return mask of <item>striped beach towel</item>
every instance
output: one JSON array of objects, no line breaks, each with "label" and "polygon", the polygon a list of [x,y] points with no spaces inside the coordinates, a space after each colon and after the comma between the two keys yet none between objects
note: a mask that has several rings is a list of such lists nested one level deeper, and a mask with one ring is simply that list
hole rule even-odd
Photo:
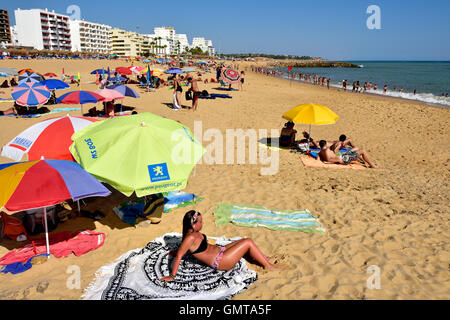
[{"label": "striped beach towel", "polygon": [[299,231],[313,233],[325,234],[326,231],[320,223],[317,218],[312,215],[309,210],[297,210],[293,211],[289,210],[272,210],[264,207],[233,204],[218,204],[213,214],[220,218],[215,221],[216,225],[220,225],[231,222],[232,223],[239,226],[252,227],[264,227],[273,230]]}]

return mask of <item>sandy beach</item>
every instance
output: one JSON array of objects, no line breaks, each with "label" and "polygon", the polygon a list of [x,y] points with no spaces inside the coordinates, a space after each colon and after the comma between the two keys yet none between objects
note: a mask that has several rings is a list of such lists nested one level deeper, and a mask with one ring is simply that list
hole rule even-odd
[{"label": "sandy beach", "polygon": [[[111,209],[128,198],[116,191],[107,198],[85,199],[89,209],[102,211],[107,217],[98,221],[82,217],[77,217],[61,223],[53,233],[88,229],[107,234],[103,247],[78,257],[53,258],[19,275],[0,274],[0,299],[79,299],[99,268],[110,263],[129,250],[143,247],[152,240],[169,232],[181,232],[183,215],[191,208],[202,212],[204,224],[202,232],[211,237],[251,237],[265,254],[284,267],[284,271],[267,271],[249,262],[248,267],[258,272],[258,280],[243,292],[235,296],[233,300],[362,299],[450,299],[449,202],[450,110],[409,101],[347,92],[287,81],[250,72],[250,62],[240,62],[240,70],[246,70],[244,91],[218,91],[215,83],[199,84],[201,90],[232,95],[232,99],[199,100],[198,110],[171,110],[172,91],[165,87],[149,93],[130,84],[142,97],[138,99],[126,98],[124,105],[135,107],[138,113],[149,112],[178,121],[194,130],[194,121],[201,121],[203,130],[217,128],[225,135],[226,129],[281,129],[286,121],[280,116],[298,104],[317,103],[328,107],[340,116],[334,125],[312,126],[312,136],[316,139],[336,140],[343,132],[367,152],[380,169],[354,170],[340,170],[320,168],[305,168],[299,154],[284,150],[279,152],[279,171],[274,175],[260,175],[261,164],[198,164],[191,175],[186,191],[206,198],[194,206],[175,210],[164,214],[160,224],[151,224],[144,219],[134,227],[122,222]],[[216,226],[213,213],[217,203],[235,203],[284,210],[307,209],[325,226],[326,235],[241,227],[230,224]],[[3,60],[1,66],[7,68],[31,68],[40,73],[53,72],[60,76],[63,67],[66,74],[75,75],[80,72],[83,90],[95,90],[95,76],[89,74],[94,68],[128,66],[126,61],[86,60]],[[0,118],[0,146],[4,145],[26,128],[44,119],[66,114],[58,113],[31,119]],[[81,272],[81,289],[68,289],[66,283],[69,276],[68,266],[79,265]],[[368,269],[373,264],[381,269],[381,289],[367,288]],[[0,257],[21,244],[4,238],[0,244]],[[11,88],[1,89],[4,93],[0,98],[10,98]],[[300,133],[310,127],[298,124],[294,127]],[[13,103],[1,102],[0,111],[9,108]],[[57,96],[78,88],[72,84],[71,89],[58,91]],[[0,163],[13,162],[8,158],[0,157]],[[182,106],[191,106],[182,96]],[[80,111],[70,111],[70,115],[80,115]],[[202,77],[215,78],[215,72]],[[57,105],[50,108],[71,107],[67,105]],[[83,105],[85,111],[94,105]]]}]

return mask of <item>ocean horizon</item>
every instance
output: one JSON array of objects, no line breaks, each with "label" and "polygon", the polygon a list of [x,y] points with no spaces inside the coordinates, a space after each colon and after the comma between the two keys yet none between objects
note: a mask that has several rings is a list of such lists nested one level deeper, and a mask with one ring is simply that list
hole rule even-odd
[{"label": "ocean horizon", "polygon": [[[347,90],[352,91],[352,86],[353,82],[359,81],[362,88],[365,82],[369,82],[378,86],[377,90],[369,89],[368,93],[383,95],[412,100],[420,101],[432,105],[437,105],[450,107],[450,98],[445,96],[450,92],[450,61],[441,61],[435,60],[431,61],[407,60],[338,60],[355,64],[362,66],[359,68],[293,68],[291,72],[307,74],[330,78],[330,87],[337,88],[342,88],[342,84],[343,80],[347,80]],[[287,68],[276,68],[276,70],[283,72],[283,78],[288,78]],[[385,94],[383,89],[386,84],[389,87]],[[339,61],[337,60],[326,60],[329,61]],[[416,89],[417,93],[413,94]],[[398,91],[402,88],[402,92]]]}]

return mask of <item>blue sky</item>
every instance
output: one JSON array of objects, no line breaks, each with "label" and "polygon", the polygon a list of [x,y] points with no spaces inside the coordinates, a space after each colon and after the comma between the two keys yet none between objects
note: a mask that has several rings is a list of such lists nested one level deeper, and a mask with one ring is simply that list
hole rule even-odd
[{"label": "blue sky", "polygon": [[[143,33],[153,33],[153,28],[159,26],[173,26],[177,33],[186,33],[190,42],[194,36],[201,36],[213,41],[216,51],[224,53],[261,53],[307,55],[339,60],[450,60],[450,0],[444,0],[306,0],[280,0],[276,1],[230,0],[157,1],[153,0],[140,1],[66,0],[16,0],[1,4],[2,9],[9,10],[12,24],[14,24],[14,9],[48,8],[64,15],[69,5],[79,5],[83,19]],[[369,30],[365,24],[370,15],[365,12],[369,5],[378,5],[381,11],[381,30]]]}]

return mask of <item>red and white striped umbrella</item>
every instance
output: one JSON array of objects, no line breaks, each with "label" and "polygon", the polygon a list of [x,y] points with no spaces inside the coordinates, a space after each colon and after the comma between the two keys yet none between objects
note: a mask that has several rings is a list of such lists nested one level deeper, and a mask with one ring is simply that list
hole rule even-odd
[{"label": "red and white striped umbrella", "polygon": [[65,160],[74,161],[73,157],[69,150],[69,148],[72,143],[71,136],[76,132],[99,120],[92,118],[68,116],[47,119],[30,127],[11,140],[7,145],[3,146],[1,155],[17,161],[21,160],[24,154],[28,154],[28,161],[39,160],[43,157],[46,159]]}]

